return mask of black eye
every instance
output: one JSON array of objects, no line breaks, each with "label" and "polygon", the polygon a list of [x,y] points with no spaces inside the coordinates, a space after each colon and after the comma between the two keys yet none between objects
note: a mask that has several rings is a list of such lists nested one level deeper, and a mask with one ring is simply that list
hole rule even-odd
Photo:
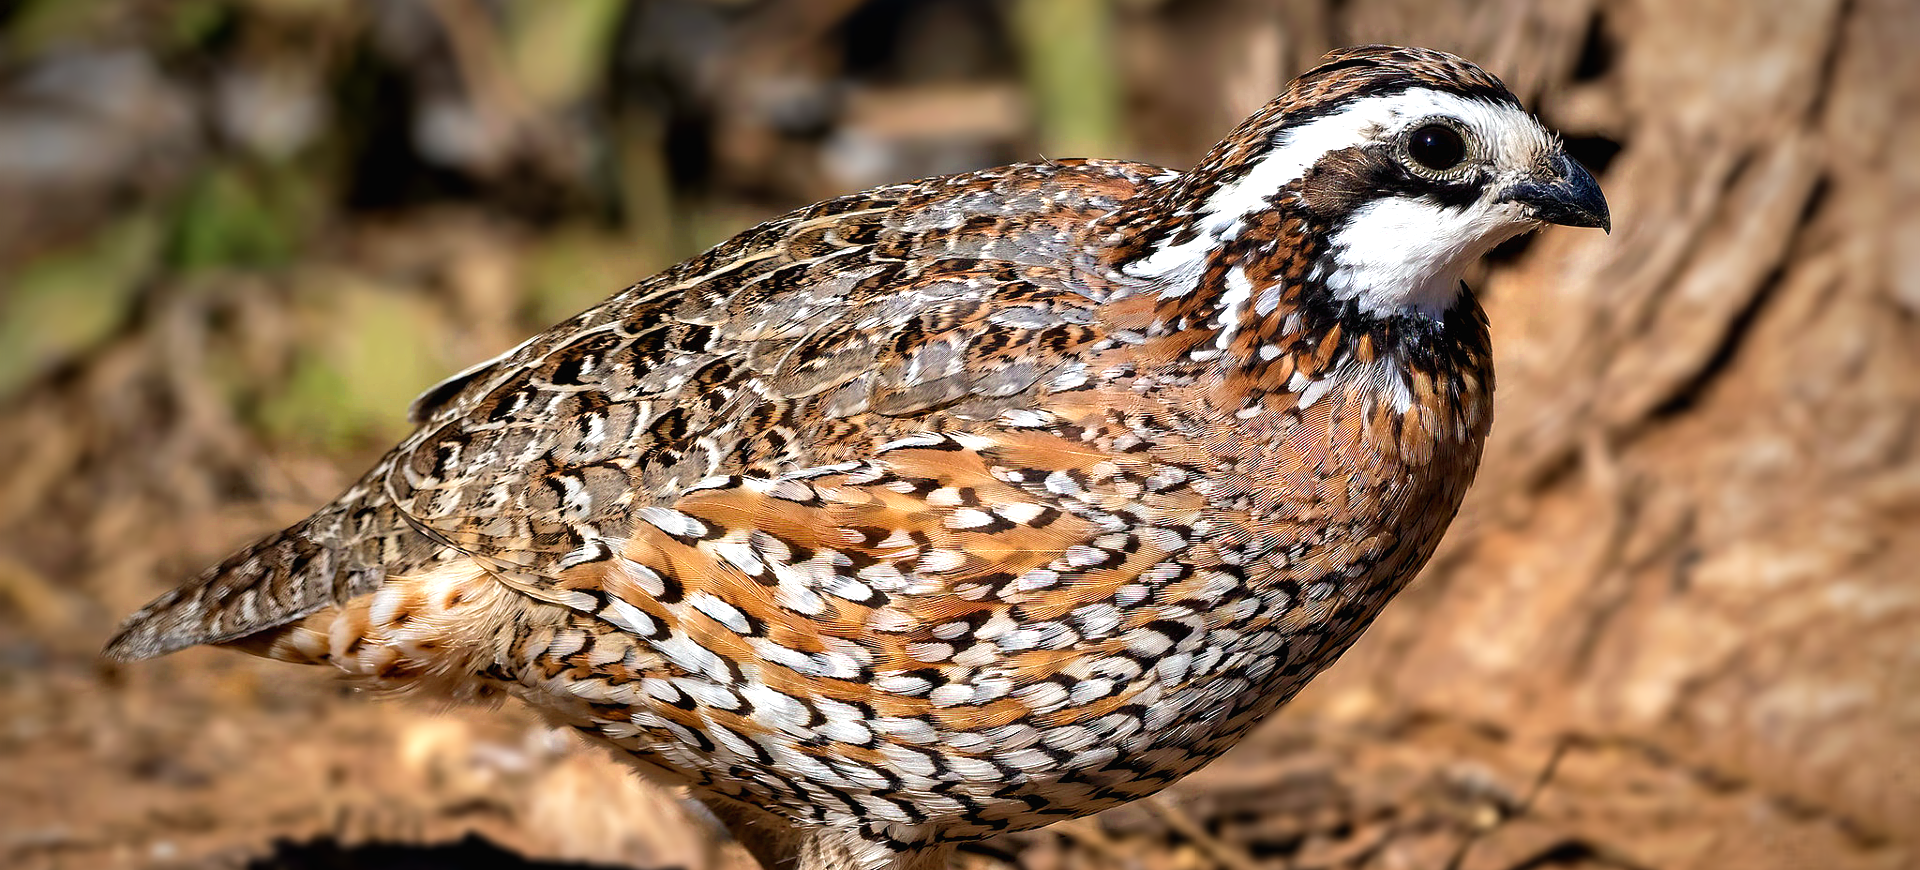
[{"label": "black eye", "polygon": [[1466,156],[1466,144],[1460,133],[1451,126],[1435,123],[1425,125],[1413,131],[1407,141],[1407,150],[1412,159],[1427,169],[1438,172],[1444,172],[1459,166]]}]

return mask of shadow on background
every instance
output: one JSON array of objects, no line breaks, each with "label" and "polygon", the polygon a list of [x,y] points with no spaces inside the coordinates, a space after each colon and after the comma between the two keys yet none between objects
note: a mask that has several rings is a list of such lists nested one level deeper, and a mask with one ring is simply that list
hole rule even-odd
[{"label": "shadow on background", "polygon": [[278,841],[271,854],[248,863],[247,870],[616,870],[610,865],[532,860],[513,853],[479,835],[469,835],[457,842],[434,845],[376,843],[348,846],[331,839],[322,839],[301,843]]},{"label": "shadow on background", "polygon": [[1489,308],[1498,359],[1497,422],[1472,494],[1433,563],[1336,667],[1235,751],[1154,801],[969,850],[972,870],[1616,867],[1894,870],[1920,858],[1920,381],[1920,8],[1911,0],[1502,0],[0,0],[0,868],[28,870],[183,867],[281,842],[254,870],[588,867],[519,857],[499,847],[607,866],[732,870],[737,859],[677,799],[553,733],[520,708],[454,714],[352,698],[325,674],[210,650],[106,669],[95,658],[116,619],[252,538],[307,516],[408,430],[404,411],[416,392],[764,218],[869,185],[1024,160],[1094,155],[1185,167],[1328,48],[1380,40],[1452,50],[1497,72],[1599,178],[1615,214],[1614,234],[1550,231],[1504,244],[1469,281]]}]

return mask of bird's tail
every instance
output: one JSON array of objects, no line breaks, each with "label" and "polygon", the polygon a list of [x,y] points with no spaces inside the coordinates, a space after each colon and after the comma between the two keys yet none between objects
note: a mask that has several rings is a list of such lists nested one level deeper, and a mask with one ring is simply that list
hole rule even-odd
[{"label": "bird's tail", "polygon": [[181,586],[162,595],[128,618],[103,651],[107,658],[126,661],[150,658],[198,644],[231,644],[252,650],[254,636],[283,626],[294,632],[304,618],[378,588],[390,573],[401,573],[430,563],[439,548],[410,528],[395,508],[371,492],[358,488],[309,518],[250,545]]}]

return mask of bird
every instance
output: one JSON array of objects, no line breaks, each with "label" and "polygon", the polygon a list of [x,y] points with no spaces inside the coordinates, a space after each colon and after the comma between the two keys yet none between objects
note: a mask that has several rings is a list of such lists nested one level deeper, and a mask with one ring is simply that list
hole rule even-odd
[{"label": "bird", "polygon": [[1440,50],[1371,45],[1332,51],[1184,171],[1109,159],[1046,160],[890,185],[807,206],[749,229],[425,391],[408,410],[414,430],[333,503],[236,553],[128,618],[103,655],[136,661],[202,643],[343,671],[368,686],[457,700],[517,699],[661,782],[683,786],[768,870],[933,870],[961,843],[1086,815],[1153,794],[1217,756],[1329,666],[1431,557],[1475,476],[1492,419],[1490,324],[1462,274],[1499,243],[1546,225],[1611,229],[1600,186],[1496,76]]}]

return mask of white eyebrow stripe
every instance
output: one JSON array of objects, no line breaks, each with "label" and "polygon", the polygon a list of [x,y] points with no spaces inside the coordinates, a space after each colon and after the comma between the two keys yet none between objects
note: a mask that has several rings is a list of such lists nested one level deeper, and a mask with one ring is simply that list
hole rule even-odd
[{"label": "white eyebrow stripe", "polygon": [[[1534,123],[1512,124],[1510,115],[1524,113],[1516,106],[1424,88],[1414,88],[1396,94],[1358,99],[1342,110],[1280,129],[1274,146],[1242,176],[1212,193],[1197,215],[1200,233],[1185,243],[1167,246],[1122,268],[1125,275],[1159,282],[1163,298],[1185,295],[1199,279],[1207,254],[1221,242],[1236,237],[1246,215],[1266,209],[1269,198],[1302,177],[1327,154],[1376,141],[1381,131],[1409,120],[1444,114],[1459,119],[1484,136],[1498,131],[1502,135],[1499,150],[1532,144],[1551,147],[1551,139]],[[1539,144],[1507,141],[1514,134],[1539,138]]]}]

